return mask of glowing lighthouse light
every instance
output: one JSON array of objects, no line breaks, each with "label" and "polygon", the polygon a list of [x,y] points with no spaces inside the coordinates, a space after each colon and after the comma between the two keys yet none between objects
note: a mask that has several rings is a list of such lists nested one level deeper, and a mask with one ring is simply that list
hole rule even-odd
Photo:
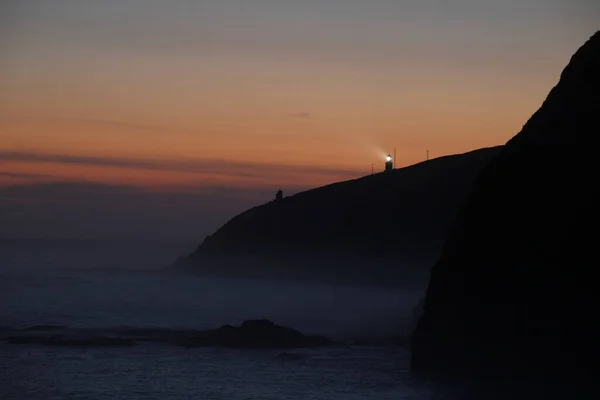
[{"label": "glowing lighthouse light", "polygon": [[386,157],[385,167],[385,171],[391,171],[393,168],[393,162],[392,157],[389,153]]}]

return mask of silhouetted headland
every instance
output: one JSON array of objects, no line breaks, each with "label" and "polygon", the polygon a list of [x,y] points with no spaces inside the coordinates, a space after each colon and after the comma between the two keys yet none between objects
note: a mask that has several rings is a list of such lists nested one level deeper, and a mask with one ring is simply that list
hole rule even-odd
[{"label": "silhouetted headland", "polygon": [[[539,110],[532,116],[519,133],[506,144],[499,155],[482,171],[444,246],[441,257],[433,268],[424,306],[424,313],[418,323],[412,342],[412,370],[416,373],[440,377],[502,376],[512,381],[541,379],[548,384],[586,382],[597,368],[598,314],[599,306],[596,273],[593,262],[597,255],[591,239],[596,236],[591,225],[599,177],[587,150],[600,131],[600,32],[596,32],[574,55]],[[578,398],[585,393],[577,391],[568,397]]]},{"label": "silhouetted headland", "polygon": [[193,254],[180,258],[173,266],[207,274],[287,278],[311,277],[324,280],[387,283],[417,279],[425,285],[429,266],[439,254],[445,235],[459,208],[465,199],[473,179],[492,158],[499,153],[501,147],[492,147],[457,155],[442,157],[406,167],[321,187],[285,197],[278,193],[277,200],[250,209],[234,217],[212,235],[208,236]]}]

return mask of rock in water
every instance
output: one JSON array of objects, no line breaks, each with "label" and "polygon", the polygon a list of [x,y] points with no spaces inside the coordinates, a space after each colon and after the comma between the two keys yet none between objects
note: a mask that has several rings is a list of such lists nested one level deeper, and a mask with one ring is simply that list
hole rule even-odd
[{"label": "rock in water", "polygon": [[291,328],[274,324],[272,321],[265,319],[244,321],[240,327],[234,327],[230,325],[225,325],[215,330],[205,332],[204,334],[194,338],[189,338],[179,344],[189,347],[216,347],[239,348],[301,348],[328,345],[332,343],[327,339],[322,337],[305,335]]},{"label": "rock in water", "polygon": [[277,355],[278,358],[286,360],[294,360],[292,361],[300,360],[306,358],[306,356],[301,354],[297,354],[285,352],[283,352]]},{"label": "rock in water", "polygon": [[600,31],[575,53],[541,107],[480,174],[474,183],[472,191],[447,240],[441,257],[432,270],[424,308],[412,341],[412,371],[419,373],[453,376],[478,373],[494,375],[503,374],[513,377],[550,378],[557,380],[588,378],[596,364],[598,335],[597,320],[599,305],[595,275],[591,222],[597,198],[598,176],[594,158],[589,156],[589,149],[600,132]]}]

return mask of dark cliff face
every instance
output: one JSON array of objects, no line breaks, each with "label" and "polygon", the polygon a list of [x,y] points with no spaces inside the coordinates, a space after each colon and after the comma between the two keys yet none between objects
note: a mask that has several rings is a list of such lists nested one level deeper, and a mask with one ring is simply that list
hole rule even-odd
[{"label": "dark cliff face", "polygon": [[[270,273],[275,269],[283,270],[293,276],[293,271],[312,270],[313,275],[329,275],[335,278],[352,276],[356,279],[372,279],[383,281],[399,274],[391,259],[403,261],[426,258],[429,266],[439,252],[448,229],[465,199],[472,181],[486,164],[500,152],[500,146],[459,155],[443,157],[408,167],[314,189],[251,209],[235,217],[203,242],[193,254],[179,261],[176,265],[191,267],[200,272],[241,274],[271,268]],[[427,278],[427,268],[421,268],[423,284]]]},{"label": "dark cliff face", "polygon": [[484,169],[476,180],[471,194],[453,227],[439,260],[433,267],[422,316],[413,335],[412,350],[412,368],[414,372],[440,375],[504,373],[514,376],[551,376],[584,378],[591,370],[599,330],[594,326],[599,312],[593,246],[590,239],[596,236],[590,226],[599,178],[589,148],[600,131],[600,31],[577,51],[543,104],[516,136],[507,143],[500,154]]}]

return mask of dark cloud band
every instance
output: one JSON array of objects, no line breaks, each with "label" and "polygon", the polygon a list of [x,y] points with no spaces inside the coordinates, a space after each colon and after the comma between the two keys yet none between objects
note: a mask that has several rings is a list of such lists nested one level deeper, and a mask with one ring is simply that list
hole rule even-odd
[{"label": "dark cloud band", "polygon": [[139,169],[147,170],[168,171],[211,174],[253,178],[282,173],[295,174],[334,175],[340,177],[353,178],[358,176],[357,171],[343,168],[329,168],[306,166],[235,161],[221,159],[201,158],[176,160],[120,158],[114,157],[101,157],[25,152],[0,151],[0,161],[17,161],[66,164]]}]

